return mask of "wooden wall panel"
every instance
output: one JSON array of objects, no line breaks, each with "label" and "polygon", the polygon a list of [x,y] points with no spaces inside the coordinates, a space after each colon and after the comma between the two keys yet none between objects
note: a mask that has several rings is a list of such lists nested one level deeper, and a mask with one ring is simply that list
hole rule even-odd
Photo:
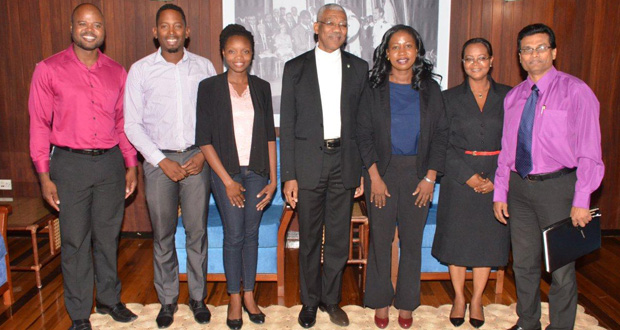
[{"label": "wooden wall panel", "polygon": [[501,0],[452,0],[451,19],[449,82],[450,87],[460,84],[464,77],[460,60],[461,47],[466,40],[475,37],[486,37],[493,45],[495,58],[492,75],[495,80],[513,86],[521,82],[525,75],[518,62],[516,39],[519,31],[526,25],[540,22],[549,25],[555,31],[558,50],[555,65],[558,69],[579,77],[593,89],[601,104],[601,113],[600,117],[602,136],[603,158],[606,168],[606,172],[602,187],[593,194],[592,204],[600,207],[603,214],[603,229],[620,229],[620,142],[620,135],[614,128],[620,126],[620,115],[617,111],[620,103],[620,48],[616,46],[620,36],[620,28],[614,23],[620,15],[620,7],[617,1],[595,0],[520,0],[512,2]]},{"label": "wooden wall panel", "polygon": [[[145,0],[20,0],[20,1],[0,1],[0,26],[5,33],[5,46],[0,48],[0,179],[10,178],[13,182],[13,191],[0,191],[0,197],[40,196],[38,179],[29,155],[29,119],[27,105],[30,81],[36,63],[68,47],[71,41],[70,32],[70,18],[73,8],[80,3],[88,2],[96,4],[102,11],[106,19],[106,39],[103,51],[129,70],[132,63],[156,50],[151,29],[155,26],[155,15],[162,2]],[[216,68],[221,72],[222,63],[219,53],[219,35],[222,24],[222,0],[180,0],[169,2],[177,4],[184,9],[191,30],[189,50],[212,60]],[[128,202],[123,231],[151,231],[144,195],[144,185],[141,177],[137,194]]]},{"label": "wooden wall panel", "polygon": [[[519,65],[516,50],[516,37],[519,30],[529,23],[542,22],[550,25],[557,33],[558,51],[557,68],[577,76],[587,82],[601,102],[601,123],[606,174],[602,188],[594,194],[593,202],[601,207],[604,214],[604,228],[620,230],[620,177],[618,165],[620,156],[620,134],[614,132],[614,126],[620,125],[620,115],[615,111],[620,103],[620,51],[616,44],[620,37],[620,28],[613,24],[620,15],[620,7],[616,1],[596,0],[522,0],[511,2],[500,0],[452,0],[450,51],[449,86],[455,86],[463,80],[463,73],[459,59],[462,44],[469,38],[481,36],[490,40],[494,47],[495,57],[493,76],[499,82],[515,85],[522,81],[524,74]],[[23,0],[0,2],[0,24],[7,39],[4,47],[0,47],[0,178],[12,178],[14,190],[10,192],[0,191],[0,196],[39,196],[38,180],[29,156],[27,101],[30,81],[35,63],[67,47],[70,42],[69,28],[71,11],[78,3],[89,2],[97,4],[106,15],[107,31],[105,52],[128,69],[132,63],[155,50],[152,35],[155,14],[162,2],[143,0]],[[191,31],[188,50],[210,58],[220,72],[222,63],[218,53],[221,25],[222,0],[178,0],[173,2],[184,8]],[[149,231],[150,227],[144,196],[144,188],[141,181],[138,193],[128,205],[123,229],[127,231]]]}]

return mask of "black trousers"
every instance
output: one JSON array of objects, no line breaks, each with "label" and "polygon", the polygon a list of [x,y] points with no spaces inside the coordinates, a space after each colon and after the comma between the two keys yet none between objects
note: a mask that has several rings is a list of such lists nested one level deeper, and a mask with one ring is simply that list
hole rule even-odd
[{"label": "black trousers", "polygon": [[120,301],[121,285],[117,275],[117,250],[124,209],[125,181],[125,169],[124,160],[119,148],[115,147],[110,151],[100,156],[92,156],[73,153],[55,147],[50,162],[50,174],[52,181],[56,184],[60,203],[59,217],[61,237],[61,264],[63,276],[65,306],[72,320],[89,319],[93,301],[93,281],[97,290],[97,301],[106,305],[114,305]]},{"label": "black trousers", "polygon": [[[542,181],[530,181],[522,178],[514,172],[510,174],[508,201],[508,211],[510,216],[508,223],[510,227],[513,258],[513,267],[517,292],[517,313],[519,317],[518,325],[525,329],[534,329],[540,327],[541,308],[540,303],[540,288],[542,253],[543,246],[542,233],[543,228],[570,216],[576,179],[576,172],[554,179]],[[575,264],[573,262],[552,272],[552,281],[549,293],[549,310],[550,324],[546,329],[573,329],[574,325],[577,306],[577,285],[575,273]]]},{"label": "black trousers", "polygon": [[[319,185],[314,189],[300,189],[298,206],[300,243],[299,256],[301,300],[304,305],[315,306],[322,302],[328,304],[338,304],[341,299],[342,274],[348,258],[348,251],[350,224],[354,189],[345,189],[342,179],[341,166],[341,152],[339,148],[335,150],[325,150],[323,159],[321,175]],[[325,229],[325,238],[323,256],[323,265],[321,268],[321,245],[323,234],[323,225]]]},{"label": "black trousers", "polygon": [[[393,304],[398,309],[415,310],[420,304],[421,247],[424,227],[428,213],[429,206],[420,208],[414,205],[417,196],[412,195],[420,181],[416,172],[416,156],[406,156],[392,155],[391,159],[383,179],[390,194],[384,207],[378,208],[369,201],[371,185],[371,180],[366,170],[364,174],[364,185],[369,213],[370,235],[366,290],[364,297],[364,305],[373,308],[382,308]],[[398,277],[395,293],[391,280],[391,247],[394,236],[396,224],[399,230],[400,250]]]}]

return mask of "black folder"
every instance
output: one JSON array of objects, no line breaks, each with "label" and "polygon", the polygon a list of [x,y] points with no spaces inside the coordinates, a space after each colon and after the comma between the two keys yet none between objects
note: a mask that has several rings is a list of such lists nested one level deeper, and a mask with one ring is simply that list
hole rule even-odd
[{"label": "black folder", "polygon": [[597,209],[591,210],[592,220],[584,227],[574,227],[570,217],[560,221],[543,229],[543,238],[545,259],[546,271],[551,272],[579,258],[600,248],[601,246],[601,239],[600,214]]}]

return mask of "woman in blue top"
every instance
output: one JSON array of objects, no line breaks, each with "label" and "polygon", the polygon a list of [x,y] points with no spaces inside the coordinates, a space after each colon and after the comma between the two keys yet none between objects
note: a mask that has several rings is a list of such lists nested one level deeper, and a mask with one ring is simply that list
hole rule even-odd
[{"label": "woman in blue top", "polygon": [[[388,326],[389,306],[393,303],[399,311],[399,325],[405,329],[412,326],[412,312],[420,303],[421,246],[423,231],[437,175],[443,171],[447,140],[447,125],[441,92],[432,72],[433,64],[424,58],[425,50],[419,33],[409,26],[396,25],[386,32],[374,55],[374,66],[370,72],[368,98],[358,117],[358,143],[362,159],[367,170],[364,174],[365,195],[369,206],[370,226],[370,242],[367,273],[367,283],[364,302],[367,307],[375,308],[375,323],[380,329]],[[391,281],[391,246],[397,222],[401,242],[398,280],[395,293]]]}]

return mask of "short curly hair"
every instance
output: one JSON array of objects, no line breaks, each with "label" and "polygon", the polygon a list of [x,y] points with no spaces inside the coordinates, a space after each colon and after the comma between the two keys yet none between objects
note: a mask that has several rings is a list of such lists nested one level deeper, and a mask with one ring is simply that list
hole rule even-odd
[{"label": "short curly hair", "polygon": [[247,30],[246,28],[241,25],[237,24],[228,24],[222,31],[219,38],[220,42],[220,55],[223,60],[223,52],[227,42],[230,37],[237,36],[241,36],[246,38],[250,42],[252,53],[252,62],[254,58],[254,39],[252,33]]}]

